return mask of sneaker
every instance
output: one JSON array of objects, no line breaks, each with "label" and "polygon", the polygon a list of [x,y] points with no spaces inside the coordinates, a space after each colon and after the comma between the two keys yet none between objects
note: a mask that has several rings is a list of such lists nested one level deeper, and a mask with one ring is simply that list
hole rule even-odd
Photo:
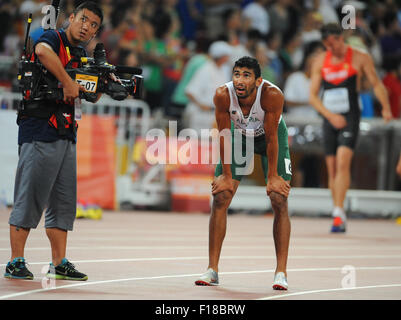
[{"label": "sneaker", "polygon": [[335,217],[333,221],[333,224],[331,228],[331,233],[342,233],[346,232],[346,224],[344,220],[343,220],[339,217]]},{"label": "sneaker", "polygon": [[18,257],[7,263],[6,269],[4,275],[5,278],[14,279],[20,279],[33,280],[33,274],[27,269],[25,259],[22,257]]},{"label": "sneaker", "polygon": [[59,280],[67,280],[86,281],[88,278],[88,276],[76,270],[74,265],[71,263],[65,258],[64,258],[58,266],[54,266],[53,263],[50,263],[49,271],[46,275],[47,278]]},{"label": "sneaker", "polygon": [[288,290],[288,285],[287,280],[284,273],[283,272],[279,272],[275,274],[274,279],[273,286],[272,286],[274,290]]},{"label": "sneaker", "polygon": [[195,281],[195,285],[202,286],[215,286],[219,285],[218,274],[218,273],[211,268],[209,268],[206,272],[199,277],[199,279]]}]

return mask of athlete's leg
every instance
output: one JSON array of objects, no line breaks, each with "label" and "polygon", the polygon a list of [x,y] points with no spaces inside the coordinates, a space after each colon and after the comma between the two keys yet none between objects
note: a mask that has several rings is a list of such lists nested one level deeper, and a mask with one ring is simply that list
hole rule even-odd
[{"label": "athlete's leg", "polygon": [[323,132],[323,145],[328,178],[328,188],[330,189],[333,203],[334,206],[334,200],[336,197],[335,193],[336,191],[334,187],[334,182],[336,174],[336,154],[338,146],[338,139],[339,131],[336,129],[325,119],[323,122],[322,130]]},{"label": "athlete's leg", "polygon": [[273,235],[274,239],[277,262],[276,269],[275,273],[282,272],[287,276],[286,270],[287,266],[288,253],[291,228],[290,220],[288,214],[288,203],[287,198],[276,192],[271,192],[270,197],[271,203],[274,214],[273,229]]},{"label": "athlete's leg", "polygon": [[328,181],[328,188],[330,189],[332,197],[333,203],[334,206],[335,192],[334,184],[336,173],[336,156],[334,155],[326,155],[325,160],[327,169]]},{"label": "athlete's leg", "polygon": [[[276,269],[275,274],[282,272],[287,276],[287,271],[286,273],[289,246],[291,227],[288,211],[288,202],[286,197],[276,192],[273,192],[269,195],[274,215],[273,228],[273,237],[275,245],[276,257]],[[278,154],[277,173],[285,180],[290,183],[292,176],[290,154],[288,144],[288,135],[286,126],[284,120],[282,120],[279,125],[278,131],[279,147]],[[266,183],[267,181],[268,163],[266,153],[264,153],[261,159]]]},{"label": "athlete's leg", "polygon": [[351,168],[352,158],[354,153],[352,149],[348,147],[344,146],[340,146],[337,150],[336,159],[336,171],[335,178],[333,183],[334,195],[334,206],[342,208],[344,207],[344,202],[346,195],[348,188],[349,190],[351,179]]},{"label": "athlete's leg", "polygon": [[233,180],[234,189],[232,193],[228,191],[224,191],[217,194],[213,196],[213,200],[211,214],[209,222],[209,264],[208,268],[212,268],[214,271],[218,272],[218,265],[222,246],[224,238],[225,238],[227,221],[227,210],[236,191],[239,185],[240,181],[236,180]]},{"label": "athlete's leg", "polygon": [[396,171],[400,178],[401,178],[401,151],[400,154],[398,162],[396,167]]}]

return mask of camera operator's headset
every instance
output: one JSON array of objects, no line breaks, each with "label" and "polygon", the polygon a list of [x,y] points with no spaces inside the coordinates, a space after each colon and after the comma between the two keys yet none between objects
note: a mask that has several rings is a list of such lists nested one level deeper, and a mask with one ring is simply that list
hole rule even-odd
[{"label": "camera operator's headset", "polygon": [[[67,135],[71,127],[75,134],[75,132],[78,126],[76,121],[74,119],[74,102],[67,103],[62,100],[54,100],[54,102],[50,102],[43,99],[39,107],[28,108],[19,116],[23,116],[23,115],[40,118],[48,118],[50,125],[57,129],[60,135]],[[58,56],[64,68],[80,68],[80,58],[86,56],[86,52],[83,48],[75,47],[70,51],[69,47],[65,45],[62,37],[59,31],[55,29],[60,41]],[[33,63],[37,58],[34,52],[33,52],[30,59]],[[29,90],[24,98],[29,100]],[[55,107],[53,103],[60,105]]]}]

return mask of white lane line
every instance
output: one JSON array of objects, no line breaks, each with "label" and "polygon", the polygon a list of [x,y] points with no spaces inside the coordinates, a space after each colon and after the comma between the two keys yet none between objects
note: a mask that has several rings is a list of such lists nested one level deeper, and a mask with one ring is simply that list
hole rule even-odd
[{"label": "white lane line", "polygon": [[[186,245],[160,246],[151,245],[135,246],[69,246],[67,250],[153,250],[186,249],[203,249],[207,247],[207,243],[204,245],[194,245],[190,246]],[[388,246],[384,247],[378,246],[372,246],[361,248],[360,246],[350,247],[347,246],[347,251],[354,249],[359,251],[364,250],[379,250],[383,251],[394,250],[401,252],[399,246]],[[337,247],[317,246],[304,246],[300,245],[289,249],[292,251],[296,249],[320,250],[331,251],[341,251],[342,249]],[[226,249],[265,249],[274,248],[274,245],[252,245],[252,248],[248,245],[228,245],[223,247]],[[42,251],[49,250],[49,247],[29,247],[29,246],[25,248],[25,251]],[[0,251],[5,251],[9,252],[11,248],[7,247],[8,248],[0,248]]]},{"label": "white lane line", "polygon": [[[175,246],[130,246],[91,246],[73,247],[75,246],[68,247],[68,250],[153,250],[159,250],[182,249],[204,249],[208,246],[206,245],[190,246],[186,245],[186,246],[179,245]],[[28,251],[38,251],[49,250],[50,247],[27,247],[23,250]],[[239,249],[248,247],[244,246],[234,246],[231,248]],[[0,251],[10,251],[10,248],[0,248]],[[266,246],[260,246],[260,248],[266,248]]]},{"label": "white lane line", "polygon": [[[150,257],[142,258],[131,258],[109,259],[103,259],[81,260],[73,260],[72,263],[91,263],[126,262],[167,261],[194,260],[199,260],[208,259],[208,256],[194,256],[190,257],[164,257],[148,258]],[[382,259],[400,259],[401,255],[379,255],[339,256],[291,256],[289,260],[317,259]],[[220,260],[239,259],[252,259],[256,260],[271,259],[276,259],[276,255],[272,256],[222,256]],[[49,261],[45,262],[28,262],[28,265],[45,265],[49,263]],[[2,263],[0,267],[3,267],[7,265],[6,263]]]},{"label": "white lane line", "polygon": [[[401,287],[401,283],[397,284],[380,285],[366,286],[359,287],[341,288],[337,288],[327,289],[315,290],[299,292],[291,293],[280,295],[270,296],[257,299],[258,300],[266,300],[281,299],[292,296],[298,296],[310,294],[329,292],[346,291],[354,290],[369,289],[385,288],[396,287]],[[399,298],[398,296],[397,299]]]},{"label": "white lane line", "polygon": [[178,278],[196,276],[200,274],[189,274],[185,275],[167,275],[163,276],[145,277],[118,279],[109,280],[93,281],[84,282],[68,285],[66,285],[41,289],[32,290],[1,296],[0,295],[0,300],[8,299],[13,298],[20,296],[32,294],[47,291],[77,287],[84,286],[102,284],[121,282],[133,281],[146,280],[160,279],[169,278]]},{"label": "white lane line", "polygon": [[[171,278],[178,278],[195,277],[199,276],[199,273],[195,274],[167,275],[158,276],[138,277],[121,279],[117,279],[94,281],[89,281],[54,287],[23,291],[21,292],[0,296],[0,300],[15,298],[20,296],[44,292],[46,291],[71,288],[78,287],[94,285],[133,281],[148,280],[155,280]],[[330,267],[328,268],[308,268],[288,269],[287,272],[306,272],[325,271],[342,270],[342,268],[334,267]],[[267,273],[271,273],[275,271],[275,269],[271,269],[269,270],[238,271],[232,272],[219,272],[220,275],[231,275],[246,274]],[[382,267],[355,267],[355,270],[392,270],[401,269],[401,266],[386,266]],[[398,286],[398,284],[391,284],[395,286]],[[6,281],[12,281],[11,279]],[[281,294],[279,297],[283,297]],[[271,298],[270,296],[265,298]]]}]

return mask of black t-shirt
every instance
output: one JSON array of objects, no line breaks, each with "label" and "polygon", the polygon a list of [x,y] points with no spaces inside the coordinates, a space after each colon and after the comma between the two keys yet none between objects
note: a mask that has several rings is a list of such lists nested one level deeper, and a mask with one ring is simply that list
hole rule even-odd
[{"label": "black t-shirt", "polygon": [[[26,142],[38,141],[51,142],[56,141],[60,139],[68,139],[76,143],[76,136],[72,130],[67,130],[70,132],[64,136],[59,136],[57,129],[50,125],[47,119],[42,119],[30,117],[22,117],[18,123],[19,127],[18,138],[18,144],[21,145]],[[43,33],[36,42],[35,45],[40,42],[44,42],[51,46],[51,47],[57,55],[59,54],[60,44],[60,38],[55,30],[48,30]],[[64,30],[60,29],[59,32],[65,46],[72,47],[67,38]]]}]

